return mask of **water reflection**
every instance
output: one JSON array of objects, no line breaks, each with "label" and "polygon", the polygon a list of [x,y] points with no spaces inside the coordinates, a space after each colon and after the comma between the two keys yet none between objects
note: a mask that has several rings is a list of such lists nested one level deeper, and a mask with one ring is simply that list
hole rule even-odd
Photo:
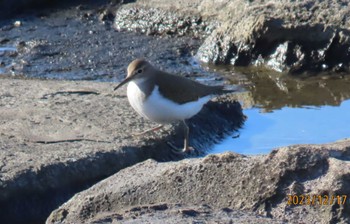
[{"label": "water reflection", "polygon": [[292,77],[288,75],[282,75],[278,73],[256,69],[239,69],[235,68],[236,75],[232,76],[232,68],[224,67],[219,68],[215,67],[216,72],[220,72],[229,76],[232,83],[243,85],[247,91],[250,98],[248,101],[250,103],[244,111],[248,118],[240,132],[239,138],[234,138],[230,137],[226,139],[220,144],[214,147],[212,153],[222,152],[227,150],[247,154],[258,154],[270,152],[273,148],[295,144],[320,143],[332,142],[341,139],[350,137],[350,128],[346,125],[350,123],[350,75],[326,75],[311,77]]},{"label": "water reflection", "polygon": [[[235,68],[235,70],[221,68],[218,72],[223,72],[235,84],[243,85],[251,94],[253,102],[252,106],[264,108],[268,111],[279,109],[286,106],[291,107],[317,106],[328,105],[339,106],[343,100],[350,99],[350,75],[328,74],[316,76],[303,76],[295,77],[288,75],[256,68],[247,69],[241,68]],[[237,73],[240,75],[232,76],[232,71]]]},{"label": "water reflection", "polygon": [[249,80],[253,83],[246,88],[251,92],[256,106],[258,105],[268,110],[272,110],[281,108],[285,106],[294,107],[302,107],[306,105],[320,106],[325,105],[332,105],[336,106],[341,104],[342,101],[350,98],[350,78],[346,76],[344,77],[329,77],[323,78],[317,77],[301,79],[299,78],[295,78],[285,75],[276,76],[272,75],[266,76],[262,74],[254,74],[249,77]]}]

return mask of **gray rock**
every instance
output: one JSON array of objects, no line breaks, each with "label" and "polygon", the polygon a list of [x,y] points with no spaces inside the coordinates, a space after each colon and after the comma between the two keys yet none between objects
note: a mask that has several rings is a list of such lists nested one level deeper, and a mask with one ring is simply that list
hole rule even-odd
[{"label": "gray rock", "polygon": [[182,223],[236,223],[243,224],[256,223],[260,224],[271,223],[282,223],[281,221],[277,221],[261,216],[257,215],[252,212],[235,210],[229,208],[215,209],[207,205],[193,206],[188,206],[181,204],[175,204],[162,203],[158,204],[154,204],[142,206],[135,206],[119,214],[116,214],[112,212],[103,213],[88,221],[91,223],[152,223],[160,224],[165,223],[175,224]]},{"label": "gray rock", "polygon": [[[67,200],[75,193],[124,168],[149,158],[153,158],[159,161],[177,160],[184,157],[172,153],[166,142],[172,142],[180,147],[183,143],[183,136],[182,127],[169,125],[159,132],[135,138],[131,136],[132,133],[139,132],[155,125],[150,122],[142,120],[130,107],[125,95],[125,89],[113,92],[113,83],[23,80],[1,79],[0,102],[0,221],[6,223],[43,221],[53,209]],[[213,144],[242,123],[243,116],[239,103],[223,98],[209,103],[198,115],[188,122],[191,128],[190,137],[190,144],[197,149],[192,156],[202,155]]]},{"label": "gray rock", "polygon": [[[208,221],[218,219],[211,216],[212,210],[208,212],[208,217],[201,216],[201,206],[207,206],[214,210],[243,210],[248,211],[247,216],[251,218],[252,214],[264,216],[270,218],[271,222],[281,223],[285,222],[300,223],[350,223],[350,199],[344,197],[350,194],[349,172],[350,168],[350,140],[345,141],[322,145],[299,145],[286,147],[275,150],[268,155],[248,157],[232,153],[213,155],[198,159],[188,159],[177,162],[160,163],[153,160],[146,161],[123,170],[75,196],[52,213],[46,223],[70,223],[74,222],[89,223],[93,222],[100,223],[102,219],[108,224],[122,219],[127,223],[134,217],[140,221],[144,217],[151,222],[159,220],[159,211],[163,210],[164,219],[173,224],[179,217],[179,213],[166,211],[169,206],[172,211],[177,202],[188,211],[182,211],[183,215]],[[161,208],[156,212],[152,209],[154,205]],[[130,216],[130,211],[139,212]],[[226,221],[234,218],[226,216]],[[297,197],[294,201],[289,198]],[[155,213],[155,219],[151,218]]]},{"label": "gray rock", "polygon": [[[202,36],[208,32],[212,31],[198,50],[197,57],[202,61],[216,64],[251,65],[262,65],[280,72],[300,73],[306,71],[349,71],[349,63],[350,34],[349,27],[350,6],[348,2],[342,2],[330,0],[324,1],[292,1],[288,0],[280,1],[251,1],[237,0],[231,1],[227,0],[218,2],[207,0],[196,0],[188,2],[178,1],[153,0],[149,1],[141,0],[135,3],[124,5],[117,11],[115,23],[118,29],[138,30],[145,32],[152,30],[151,34],[171,34],[198,33],[198,30],[203,30]],[[182,29],[176,29],[184,18],[195,21],[202,21],[199,23],[190,23]]]},{"label": "gray rock", "polygon": [[[189,35],[195,37],[201,37],[210,34],[214,27],[202,20],[201,16],[195,14],[193,15],[168,11],[163,10],[151,7],[149,8],[137,8],[133,7],[131,8],[121,8],[116,15],[114,22],[116,29],[120,31],[133,31],[135,30],[148,35],[173,35],[180,36]],[[147,18],[146,20],[143,18]]]}]

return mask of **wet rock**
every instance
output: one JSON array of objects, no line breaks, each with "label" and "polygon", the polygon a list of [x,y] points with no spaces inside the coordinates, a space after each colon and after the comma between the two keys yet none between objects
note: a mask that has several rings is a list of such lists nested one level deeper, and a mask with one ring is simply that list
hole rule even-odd
[{"label": "wet rock", "polygon": [[[178,37],[167,36],[162,38],[125,32],[117,32],[112,25],[116,6],[107,4],[98,7],[91,3],[78,6],[46,10],[39,10],[35,13],[19,16],[18,20],[23,21],[21,26],[15,28],[13,19],[0,20],[0,50],[1,64],[0,75],[20,77],[59,79],[112,81],[121,80],[126,74],[126,65],[136,58],[146,58],[156,66],[178,74],[206,74],[197,66],[193,66],[191,62],[199,46],[199,41],[188,36]],[[15,49],[11,55],[7,52],[3,53],[3,47]]]},{"label": "wet rock", "polygon": [[[156,124],[141,119],[130,107],[126,97],[124,88],[117,92],[113,91],[114,84],[110,83],[56,81],[42,80],[21,80],[1,79],[0,100],[0,217],[1,223],[34,223],[43,222],[54,208],[66,201],[75,193],[90,186],[100,180],[113,174],[126,167],[150,158],[162,161],[184,159],[184,155],[173,154],[167,142],[182,146],[183,142],[183,136],[182,127],[178,125],[168,125],[162,131],[149,135],[133,138],[130,134],[150,128]],[[190,145],[197,149],[192,156],[203,155],[208,148],[216,141],[224,136],[226,131],[231,131],[241,125],[243,121],[243,116],[239,103],[233,101],[225,104],[231,100],[223,98],[210,102],[198,116],[189,121],[190,131]],[[64,210],[55,217],[62,219],[68,215]]]},{"label": "wet rock", "polygon": [[[242,66],[253,65],[262,65],[277,71],[288,72],[296,74],[306,71],[320,72],[325,71],[349,71],[350,36],[349,25],[350,7],[349,3],[329,0],[325,1],[305,1],[301,2],[291,1],[246,1],[240,0],[215,2],[207,0],[196,0],[189,3],[153,0],[149,1],[140,0],[135,3],[125,5],[117,12],[116,25],[119,29],[138,30],[145,32],[150,29],[149,34],[191,34],[186,30],[205,30],[212,31],[205,39],[198,51],[197,56],[201,61],[218,64],[230,64]],[[189,26],[177,28],[179,21],[183,20],[185,14],[200,18],[201,23],[193,23]],[[209,29],[203,27],[213,27]]]},{"label": "wet rock", "polygon": [[[172,208],[174,204],[187,205],[179,210],[182,217],[194,219],[201,217],[203,206],[208,210],[208,216],[202,218],[207,221],[211,221],[211,210],[220,210],[228,214],[235,213],[239,208],[249,212],[245,214],[258,214],[269,218],[269,222],[283,223],[287,222],[300,223],[348,223],[350,219],[350,201],[347,197],[350,193],[349,171],[350,167],[350,140],[322,145],[299,145],[281,148],[273,151],[269,155],[249,157],[231,153],[212,155],[199,159],[188,159],[177,162],[160,163],[150,160],[125,169],[82,192],[77,194],[48,217],[47,223],[90,222],[108,217],[110,223],[129,211],[138,212],[136,221],[146,217],[150,222],[157,221],[158,213],[149,210],[143,213],[150,204],[166,203],[168,208],[162,212],[163,219],[173,221],[177,219],[179,215],[165,211]],[[63,210],[67,215],[62,219],[56,218]],[[312,202],[305,198],[318,198]],[[343,198],[339,200],[327,200],[333,198]],[[294,201],[289,198],[298,197]],[[141,209],[130,209],[136,207]]]}]

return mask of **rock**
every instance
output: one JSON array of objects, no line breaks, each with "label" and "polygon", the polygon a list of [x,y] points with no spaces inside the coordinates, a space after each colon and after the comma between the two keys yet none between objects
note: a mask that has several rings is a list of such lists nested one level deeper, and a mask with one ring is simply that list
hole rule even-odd
[{"label": "rock", "polygon": [[[149,35],[175,35],[179,36],[190,35],[194,37],[200,37],[211,32],[208,24],[202,20],[201,16],[197,15],[187,15],[179,13],[178,14],[170,11],[166,11],[151,7],[153,8],[123,8],[119,10],[114,21],[115,28],[120,31],[125,31],[136,30],[142,33]],[[147,17],[147,20],[143,19]]]},{"label": "rock", "polygon": [[[320,72],[325,71],[349,71],[350,32],[349,28],[350,4],[331,0],[323,1],[305,1],[301,2],[288,0],[282,1],[251,1],[237,0],[233,1],[225,0],[219,3],[208,0],[196,0],[186,3],[182,1],[150,0],[152,1],[141,0],[134,3],[124,5],[117,11],[115,23],[118,29],[137,30],[145,31],[152,30],[149,34],[175,34],[180,35],[192,33],[187,31],[207,30],[207,32],[198,32],[203,35],[195,35],[206,39],[197,52],[197,56],[201,61],[218,64],[230,64],[242,66],[253,65],[262,65],[277,71],[297,74],[306,71]],[[177,29],[179,23],[189,16],[201,23],[191,23],[183,29]],[[209,32],[212,32],[206,38],[205,35]],[[167,31],[163,32],[165,26]]]},{"label": "rock", "polygon": [[[195,206],[188,206],[180,204],[153,204],[140,207],[133,207],[120,214],[108,213],[101,214],[101,216],[96,217],[91,221],[94,223],[111,223],[113,220],[119,223],[155,223],[159,224],[166,223],[174,224],[181,223],[253,223],[257,223],[261,224],[266,223],[280,223],[265,217],[259,216],[251,212],[244,212],[225,208],[221,209],[214,209],[207,205]],[[155,208],[161,206],[167,208],[160,210]]]},{"label": "rock", "polygon": [[[145,217],[153,224],[162,212],[164,219],[172,223],[179,218],[180,214],[192,220],[202,216],[203,205],[210,208],[208,219],[201,217],[206,221],[211,220],[212,211],[224,210],[229,211],[245,210],[250,218],[254,214],[270,218],[268,222],[285,223],[348,223],[350,219],[350,198],[344,198],[350,194],[349,172],[350,168],[350,140],[322,145],[299,145],[280,148],[275,150],[268,155],[249,157],[232,153],[226,153],[218,155],[210,155],[204,158],[188,159],[177,162],[160,163],[153,160],[149,160],[125,169],[84,191],[77,194],[67,202],[52,213],[45,223],[70,223],[74,222],[89,223],[104,220],[107,224],[122,218],[126,223],[133,218],[124,216],[132,211],[138,221]],[[180,209],[179,213],[166,211],[179,204],[185,207]],[[161,209],[156,212],[149,208],[150,205],[161,205]],[[312,206],[305,198],[309,196],[317,198]],[[325,199],[341,197],[341,201]],[[290,201],[290,197],[298,198]]]},{"label": "rock", "polygon": [[[150,122],[142,120],[130,107],[126,97],[124,88],[116,92],[112,91],[115,84],[110,83],[57,81],[41,80],[21,80],[1,79],[0,101],[0,220],[5,223],[30,222],[43,222],[52,210],[67,200],[74,194],[130,165],[152,158],[161,161],[177,160],[184,157],[172,153],[166,142],[170,141],[179,146],[183,144],[183,136],[182,127],[169,125],[163,130],[152,135],[147,135],[136,138],[131,137],[131,133],[139,132],[155,125]],[[190,145],[199,150],[192,156],[202,155],[213,144],[218,140],[224,137],[227,132],[237,128],[243,121],[243,116],[239,103],[232,101],[228,103],[230,99],[221,98],[209,103],[198,116],[190,120]]]}]

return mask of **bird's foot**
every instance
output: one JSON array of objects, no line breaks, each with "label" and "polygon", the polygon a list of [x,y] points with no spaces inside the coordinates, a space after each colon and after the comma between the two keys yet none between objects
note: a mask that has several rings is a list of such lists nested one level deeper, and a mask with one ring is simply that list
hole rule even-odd
[{"label": "bird's foot", "polygon": [[181,155],[190,153],[196,150],[192,147],[188,146],[189,147],[179,148],[175,146],[175,145],[170,142],[167,142],[167,143],[171,148],[173,153],[174,152],[176,154],[177,154]]},{"label": "bird's foot", "polygon": [[150,132],[156,131],[162,128],[163,126],[164,125],[160,125],[152,128],[139,133],[133,133],[132,136],[135,137],[143,135]]}]

